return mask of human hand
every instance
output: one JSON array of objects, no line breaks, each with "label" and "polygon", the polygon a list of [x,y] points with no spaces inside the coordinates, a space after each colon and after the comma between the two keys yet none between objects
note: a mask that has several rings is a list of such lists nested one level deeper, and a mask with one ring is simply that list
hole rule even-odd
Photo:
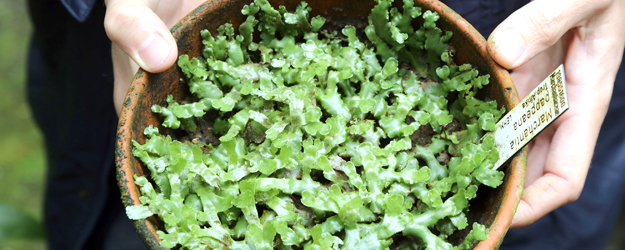
[{"label": "human hand", "polygon": [[162,72],[174,64],[178,56],[178,51],[176,43],[169,30],[174,25],[188,13],[206,0],[105,0],[107,8],[104,24],[106,32],[112,43],[112,51],[114,75],[114,102],[117,113],[121,113],[121,107],[133,77],[139,67],[152,73]]},{"label": "human hand", "polygon": [[617,71],[621,62],[625,40],[625,0],[535,0],[515,12],[497,27],[488,40],[488,49],[493,58],[503,67],[514,70],[511,76],[521,97],[526,95],[554,70],[559,64],[564,63],[570,109],[530,143],[525,188],[511,227],[520,227],[528,225],[557,208],[578,198],[582,191],[600,128],[607,111]]}]

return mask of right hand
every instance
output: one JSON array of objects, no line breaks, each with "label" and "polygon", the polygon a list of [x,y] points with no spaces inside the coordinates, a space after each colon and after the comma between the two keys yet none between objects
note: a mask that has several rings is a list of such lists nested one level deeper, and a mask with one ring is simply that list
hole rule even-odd
[{"label": "right hand", "polygon": [[176,62],[178,49],[175,41],[169,30],[173,26],[188,13],[202,4],[205,0],[105,0],[107,8],[104,24],[106,32],[112,43],[112,53],[114,76],[114,102],[117,113],[120,114],[122,105],[133,77],[139,67],[149,72],[155,73],[164,71],[170,67]]},{"label": "right hand", "polygon": [[488,48],[491,55],[499,64],[508,69],[515,69],[511,76],[521,96],[525,96],[553,70],[560,64],[564,63],[570,109],[535,138],[529,145],[525,185],[518,208],[510,227],[520,227],[528,225],[561,206],[578,199],[583,189],[599,132],[608,108],[616,75],[622,60],[625,43],[625,23],[622,18],[625,14],[625,0],[535,0],[515,12],[497,27],[489,39]]}]

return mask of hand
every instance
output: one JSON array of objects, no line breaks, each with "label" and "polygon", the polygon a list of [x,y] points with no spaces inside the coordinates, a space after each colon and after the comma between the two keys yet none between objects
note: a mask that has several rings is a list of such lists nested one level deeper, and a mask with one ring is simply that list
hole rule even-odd
[{"label": "hand", "polygon": [[520,227],[528,225],[557,208],[578,198],[582,191],[600,128],[607,111],[617,71],[621,62],[625,40],[625,0],[535,0],[515,12],[497,27],[488,40],[488,49],[493,58],[503,67],[514,70],[511,76],[521,97],[526,95],[555,69],[559,64],[564,63],[570,109],[530,143],[525,188],[511,227]]},{"label": "hand", "polygon": [[206,0],[106,0],[107,10],[104,23],[106,32],[112,43],[112,52],[114,75],[114,101],[116,110],[119,114],[128,89],[134,75],[140,66],[147,71],[155,73],[164,71],[173,65],[177,59],[178,51],[176,43],[169,30],[174,25],[188,13]]}]

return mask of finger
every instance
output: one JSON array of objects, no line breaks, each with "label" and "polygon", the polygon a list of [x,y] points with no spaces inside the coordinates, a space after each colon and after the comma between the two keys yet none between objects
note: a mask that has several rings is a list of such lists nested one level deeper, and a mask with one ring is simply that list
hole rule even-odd
[{"label": "finger", "polygon": [[[576,200],[582,191],[592,155],[602,117],[603,110],[597,106],[592,109],[587,109],[588,103],[582,100],[587,97],[580,96],[582,91],[572,86],[569,90],[570,109],[551,125],[551,127],[538,136],[532,153],[539,149],[538,155],[528,156],[528,175],[525,179],[529,184],[523,192],[521,199],[512,223],[511,227],[520,227],[528,225],[557,208],[563,205]],[[530,168],[538,168],[537,172],[533,174]],[[542,144],[542,150],[535,147]],[[555,130],[554,135],[549,134]],[[546,158],[544,153],[548,151]]]},{"label": "finger", "polygon": [[[601,15],[594,16],[582,28],[572,29],[574,33],[568,40],[565,68],[570,109],[551,125],[556,127],[556,132],[550,142],[548,157],[544,164],[543,175],[527,187],[523,194],[511,227],[518,227],[527,225],[562,205],[577,199],[582,191],[601,124],[605,116],[608,106],[617,69],[620,64],[623,51],[623,35],[621,31],[623,27],[623,22],[619,21],[625,5],[619,5],[605,10]],[[534,165],[528,156],[528,169]],[[533,178],[528,176],[530,183]]]},{"label": "finger", "polygon": [[536,155],[528,156],[528,168],[526,180],[529,185],[524,190],[511,227],[520,227],[528,225],[557,208],[578,198],[582,191],[593,151],[599,126],[594,121],[601,118],[596,117],[594,113],[602,113],[598,110],[592,111],[584,108],[585,102],[572,101],[579,98],[579,92],[572,88],[569,92],[570,109],[557,120],[546,130],[537,137],[531,153]]},{"label": "finger", "polygon": [[563,39],[561,39],[555,44],[522,65],[514,69],[511,74],[511,77],[516,87],[518,94],[521,99],[526,97],[529,93],[545,79],[561,64],[563,64],[566,58],[566,51],[567,47]]},{"label": "finger", "polygon": [[598,12],[607,8],[612,0],[535,0],[515,12],[511,15],[494,30],[488,40],[488,49],[492,57],[501,65],[506,68],[511,69],[518,67],[557,42],[566,32],[572,28],[581,26]]},{"label": "finger", "polygon": [[569,182],[556,175],[547,174],[537,180],[531,185],[524,190],[521,200],[518,206],[511,225],[511,228],[516,228],[526,226],[532,223],[543,216],[561,206],[571,201],[569,197],[565,195],[568,191],[567,188],[571,188]]},{"label": "finger", "polygon": [[176,0],[174,1],[159,1],[157,5],[152,7],[152,9],[163,21],[168,27],[172,27],[187,14],[199,6],[207,0]]},{"label": "finger", "polygon": [[528,153],[526,175],[524,183],[524,188],[526,188],[534,183],[538,179],[544,175],[545,171],[545,166],[552,143],[552,138],[554,134],[555,130],[555,126],[550,126],[540,133],[536,138],[532,140],[528,146]]},{"label": "finger", "polygon": [[177,55],[177,46],[175,41],[167,27],[163,22],[150,8],[147,0],[109,0],[107,3],[107,10],[104,23],[107,34],[111,41],[129,56],[142,68],[151,72],[160,72],[170,67],[176,61]]},{"label": "finger", "polygon": [[114,104],[118,117],[121,113],[122,105],[124,101],[127,94],[128,89],[133,78],[139,67],[133,60],[128,57],[124,51],[114,44],[112,46],[112,54],[114,77]]}]

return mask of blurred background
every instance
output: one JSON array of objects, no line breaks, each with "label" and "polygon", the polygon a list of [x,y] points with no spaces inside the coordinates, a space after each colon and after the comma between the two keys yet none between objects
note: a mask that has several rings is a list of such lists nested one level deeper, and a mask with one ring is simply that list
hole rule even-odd
[{"label": "blurred background", "polygon": [[45,170],[45,153],[42,146],[42,136],[32,120],[26,100],[25,88],[27,47],[29,43],[31,28],[26,4],[26,0],[0,0],[0,184],[0,250],[16,249],[15,250],[45,249],[45,237],[41,226],[43,193]]},{"label": "blurred background", "polygon": [[[45,249],[45,233],[41,224],[44,181],[46,170],[46,163],[41,134],[33,122],[26,100],[25,90],[27,49],[32,28],[29,19],[25,0],[0,0],[0,184],[0,250],[32,250]],[[614,250],[625,249],[625,216],[621,216],[619,225],[614,232],[606,250]]]}]

